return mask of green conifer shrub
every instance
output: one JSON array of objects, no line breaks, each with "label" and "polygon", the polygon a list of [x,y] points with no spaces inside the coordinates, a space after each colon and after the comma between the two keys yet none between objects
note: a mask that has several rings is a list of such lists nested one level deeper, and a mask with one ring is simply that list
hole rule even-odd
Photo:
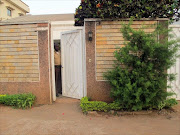
[{"label": "green conifer shrub", "polygon": [[171,107],[178,102],[174,99],[169,98],[175,93],[165,91],[171,86],[167,86],[167,77],[170,81],[174,81],[174,75],[167,74],[167,69],[171,67],[175,62],[177,55],[177,51],[179,47],[179,43],[175,40],[171,40],[167,41],[167,37],[162,39],[161,39],[160,43],[157,39],[157,35],[160,34],[160,35],[169,33],[170,31],[159,26],[156,28],[155,32],[151,33],[146,33],[142,30],[134,30],[130,27],[131,23],[127,24],[129,25],[124,25],[121,31],[125,40],[130,42],[126,42],[126,46],[115,51],[114,55],[117,60],[116,60],[114,65],[114,69],[107,72],[104,76],[109,82],[112,88],[111,91],[111,95],[115,100],[115,102],[118,102],[123,109],[127,110],[131,110],[135,111],[145,109],[161,109],[165,107]]}]

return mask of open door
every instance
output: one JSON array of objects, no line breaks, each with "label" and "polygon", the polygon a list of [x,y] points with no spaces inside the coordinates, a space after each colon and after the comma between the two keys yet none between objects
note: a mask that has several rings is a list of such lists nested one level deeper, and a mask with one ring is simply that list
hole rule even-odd
[{"label": "open door", "polygon": [[83,34],[83,30],[75,30],[71,31],[62,33],[61,38],[61,50],[62,70],[61,68],[62,74],[62,95],[68,97],[80,99],[84,96],[85,96],[85,70],[84,72],[85,66],[85,51]]}]

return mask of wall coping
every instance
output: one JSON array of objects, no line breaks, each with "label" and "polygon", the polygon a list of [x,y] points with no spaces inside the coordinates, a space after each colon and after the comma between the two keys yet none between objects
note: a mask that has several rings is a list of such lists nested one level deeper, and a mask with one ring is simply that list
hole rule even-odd
[{"label": "wall coping", "polygon": [[171,25],[173,24],[169,25],[170,28],[180,28],[180,25]]},{"label": "wall coping", "polygon": [[0,26],[3,25],[14,25],[27,24],[34,24],[45,23],[49,23],[49,21],[36,21],[32,22],[0,22]]},{"label": "wall coping", "polygon": [[[126,18],[114,19],[108,19],[94,18],[85,18],[84,21],[87,22],[91,22],[95,21],[93,22],[100,21],[119,21],[126,20],[130,20],[130,18]],[[167,21],[170,19],[166,18],[155,18],[157,19],[149,18],[142,18],[140,19],[134,19],[134,21]]]}]

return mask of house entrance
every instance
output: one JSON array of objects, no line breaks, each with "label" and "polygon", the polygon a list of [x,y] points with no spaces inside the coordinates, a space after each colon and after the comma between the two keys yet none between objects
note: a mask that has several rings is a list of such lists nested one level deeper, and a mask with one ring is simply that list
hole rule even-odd
[{"label": "house entrance", "polygon": [[[52,70],[52,80],[51,78],[52,83],[51,84],[53,101],[56,101],[56,84],[55,77],[54,48],[54,44],[56,44],[60,45],[61,55],[61,68],[62,88],[62,96],[74,98],[79,99],[86,95],[86,71],[85,46],[84,35],[84,31],[83,27],[79,27],[74,30],[62,30],[60,29],[63,29],[58,27],[60,30],[55,32],[56,33],[52,32],[52,37],[56,37],[52,40],[51,45],[51,56],[52,66],[51,64]],[[59,33],[59,40],[57,34],[57,33]]]},{"label": "house entrance", "polygon": [[60,44],[61,46],[60,40],[55,40],[54,43],[54,57],[55,71],[55,85],[56,91],[56,95],[58,98],[61,93],[62,95],[62,81],[61,68],[61,64],[62,66],[61,61],[61,48]]}]

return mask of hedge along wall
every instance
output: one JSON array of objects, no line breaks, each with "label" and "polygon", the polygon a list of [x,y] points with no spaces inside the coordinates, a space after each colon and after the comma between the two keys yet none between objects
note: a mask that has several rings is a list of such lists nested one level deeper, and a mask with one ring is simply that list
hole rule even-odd
[{"label": "hedge along wall", "polygon": [[0,94],[10,94],[29,93],[33,93],[37,97],[36,104],[47,104],[52,102],[51,96],[50,75],[50,39],[49,35],[50,31],[50,25],[44,22],[42,23],[29,23],[25,23],[15,24],[0,24]]},{"label": "hedge along wall", "polygon": [[[86,49],[87,79],[87,96],[91,97],[94,100],[106,101],[108,102],[113,100],[109,97],[110,93],[110,87],[106,80],[103,77],[103,73],[107,71],[108,70],[113,68],[113,64],[115,59],[113,54],[115,50],[124,46],[124,40],[121,32],[120,29],[122,26],[122,21],[127,24],[129,21],[128,19],[118,21],[116,20],[112,21],[95,19],[86,19],[85,22],[86,45]],[[143,20],[137,21],[133,21],[132,27],[135,29],[142,29],[146,32],[153,32],[155,29],[155,25],[167,22],[167,19],[161,19],[153,20],[145,19]],[[92,41],[88,41],[88,34],[89,30],[93,32],[93,39]],[[159,38],[164,38],[160,36],[159,36]]]}]

